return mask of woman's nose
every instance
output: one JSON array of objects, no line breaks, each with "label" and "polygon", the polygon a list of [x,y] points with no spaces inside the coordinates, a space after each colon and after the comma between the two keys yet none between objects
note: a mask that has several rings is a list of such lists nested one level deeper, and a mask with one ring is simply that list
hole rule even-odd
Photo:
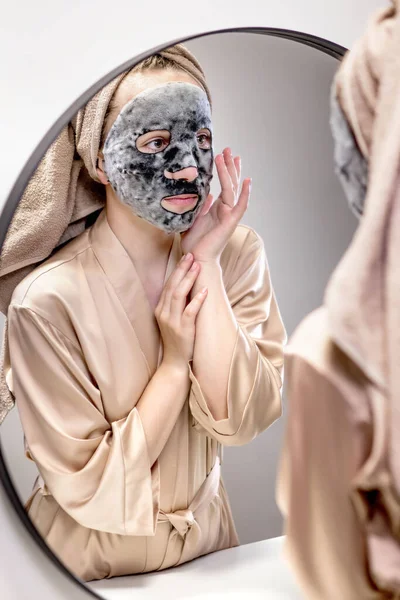
[{"label": "woman's nose", "polygon": [[174,172],[170,172],[166,170],[164,172],[164,176],[169,179],[178,180],[184,180],[190,182],[194,181],[198,176],[198,169],[195,167],[188,167]]}]

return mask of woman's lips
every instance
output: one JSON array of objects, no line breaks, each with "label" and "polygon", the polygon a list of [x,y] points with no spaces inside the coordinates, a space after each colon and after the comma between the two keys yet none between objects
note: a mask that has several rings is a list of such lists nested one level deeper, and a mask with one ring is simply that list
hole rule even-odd
[{"label": "woman's lips", "polygon": [[163,198],[161,202],[162,206],[171,212],[175,212],[180,214],[195,207],[198,201],[198,195],[192,194],[180,194],[182,195],[177,195]]},{"label": "woman's lips", "polygon": [[193,203],[193,201],[197,199],[197,195],[193,194],[189,195],[181,194],[183,195],[179,195],[167,197],[163,198],[163,201],[167,201],[169,203],[179,205],[179,206]]}]

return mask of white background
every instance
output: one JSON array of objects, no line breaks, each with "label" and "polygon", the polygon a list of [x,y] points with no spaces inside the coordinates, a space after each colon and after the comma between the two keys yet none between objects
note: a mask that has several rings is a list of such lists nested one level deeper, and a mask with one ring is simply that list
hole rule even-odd
[{"label": "white background", "polygon": [[[0,55],[2,59],[2,80],[0,101],[2,153],[0,177],[0,207],[28,156],[53,122],[87,87],[114,67],[141,52],[188,35],[234,26],[255,26],[278,27],[308,32],[348,46],[365,26],[367,14],[382,3],[374,1],[333,2],[297,1],[279,3],[267,1],[226,2],[206,1],[193,5],[178,1],[140,4],[119,0],[110,3],[99,0],[82,3],[76,1],[49,3],[39,0],[33,3],[12,3],[3,11],[0,35]],[[249,135],[245,140],[237,129],[232,135],[230,119],[221,124],[217,144],[228,145],[249,157],[243,165],[246,172],[254,178],[253,195],[258,201],[251,205],[245,222],[256,228],[264,237],[278,298],[289,333],[296,324],[292,306],[296,304],[300,315],[311,309],[319,300],[323,280],[354,225],[347,213],[341,230],[332,228],[332,218],[342,201],[341,191],[335,194],[332,174],[324,161],[324,154],[315,152],[308,133],[303,139],[308,168],[300,173],[294,152],[296,144],[291,145],[288,136],[293,128],[293,142],[311,130],[328,157],[329,143],[322,98],[326,99],[329,80],[332,70],[332,59],[321,56],[310,76],[307,71],[290,73],[296,80],[297,97],[287,96],[293,102],[285,120],[267,120],[278,100],[275,91],[265,96],[270,112],[266,111],[265,131],[274,137],[274,171],[256,161],[256,149]],[[8,600],[37,597],[46,600],[52,598],[82,598],[87,596],[63,577],[35,546],[15,517],[2,490],[0,496],[0,595]],[[256,454],[256,466],[264,471],[268,487],[273,488],[273,473],[281,434],[277,424],[247,448],[231,449],[225,461],[225,475],[236,514],[242,511],[245,496],[250,504],[265,498],[266,521],[272,525],[279,520],[271,502],[273,490],[267,490],[267,494],[257,494],[245,483],[240,484],[241,494],[235,494],[235,487],[239,488],[235,470],[239,461],[249,473]],[[266,40],[266,51],[282,45],[281,59],[263,60],[261,66],[277,78],[279,65],[291,65],[289,46],[279,40]],[[313,100],[315,111],[309,111],[304,91],[313,87],[321,96]],[[289,265],[295,255],[304,270],[297,270],[297,280],[290,276]],[[315,180],[315,173],[326,169],[326,187]],[[313,55],[312,49],[298,47],[300,60]],[[232,94],[228,105],[232,110],[232,117],[237,119],[238,97],[231,103]],[[295,123],[296,110],[303,111],[303,129]],[[258,520],[249,523],[252,538],[261,526]],[[262,231],[258,225],[260,206],[265,206]],[[301,240],[306,234],[311,241],[307,250],[302,249]],[[304,287],[304,273],[310,282],[317,282],[314,287]],[[291,194],[281,196],[282,180]],[[262,532],[262,537],[279,533],[270,529]],[[213,90],[212,74],[204,64]],[[319,214],[320,199],[327,212]],[[287,70],[286,89],[290,90],[290,78]],[[320,227],[320,217],[325,218],[325,228]],[[310,119],[314,113],[318,129]],[[334,243],[333,254],[327,250]],[[233,67],[226,63],[225,71]],[[268,92],[268,80],[263,83]],[[317,276],[311,279],[313,269]]]}]

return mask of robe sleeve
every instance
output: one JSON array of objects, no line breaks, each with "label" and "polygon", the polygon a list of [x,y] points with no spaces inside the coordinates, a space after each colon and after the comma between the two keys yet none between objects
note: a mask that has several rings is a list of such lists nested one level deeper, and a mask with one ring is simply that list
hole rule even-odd
[{"label": "robe sleeve", "polygon": [[[323,370],[307,357],[307,346],[311,354],[317,352],[329,360],[336,361],[334,348],[330,345],[319,347],[318,335],[323,325],[315,323],[314,332],[303,330],[301,356],[291,345],[287,348],[285,365],[287,386],[288,410],[287,423],[277,482],[277,503],[284,517],[285,553],[308,600],[377,600],[384,597],[375,587],[368,572],[367,551],[365,537],[352,500],[355,477],[370,452],[370,436],[368,432],[368,415],[358,414],[358,422],[353,422],[355,411],[351,409],[340,388],[324,374]],[[355,381],[349,392],[351,400],[357,401],[359,392]]]},{"label": "robe sleeve", "polygon": [[237,323],[236,339],[229,367],[227,395],[228,418],[219,420],[215,420],[208,406],[199,381],[195,376],[189,362],[189,373],[191,384],[189,403],[196,427],[204,430],[221,444],[227,446],[240,446],[249,442],[266,429],[281,415],[282,409],[281,393],[283,370],[283,347],[286,340],[286,334],[273,290],[262,239],[250,228],[233,269],[228,278],[226,292]]},{"label": "robe sleeve", "polygon": [[52,324],[29,308],[13,303],[8,310],[9,344],[13,391],[29,451],[49,491],[60,505],[72,518],[85,527],[122,535],[154,535],[159,507],[159,483],[158,462],[151,469],[144,431],[138,411],[134,407],[125,418],[109,423],[103,414],[101,393],[92,378],[79,345],[71,341]]}]

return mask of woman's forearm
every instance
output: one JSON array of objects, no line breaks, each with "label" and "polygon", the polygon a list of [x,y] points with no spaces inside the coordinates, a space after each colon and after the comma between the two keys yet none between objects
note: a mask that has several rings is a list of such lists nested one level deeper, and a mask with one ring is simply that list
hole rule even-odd
[{"label": "woman's forearm", "polygon": [[201,263],[201,270],[192,291],[192,297],[205,285],[208,289],[207,298],[196,320],[196,334],[193,361],[193,373],[198,379],[210,410],[215,420],[220,420],[228,417],[227,392],[230,363],[235,344],[238,325],[226,294],[222,277],[222,272],[219,262]]},{"label": "woman's forearm", "polygon": [[136,406],[141,419],[147,443],[151,466],[156,461],[163,449],[169,437],[182,409],[190,388],[190,381],[187,368],[183,367],[175,367],[162,362],[148,384]]}]

